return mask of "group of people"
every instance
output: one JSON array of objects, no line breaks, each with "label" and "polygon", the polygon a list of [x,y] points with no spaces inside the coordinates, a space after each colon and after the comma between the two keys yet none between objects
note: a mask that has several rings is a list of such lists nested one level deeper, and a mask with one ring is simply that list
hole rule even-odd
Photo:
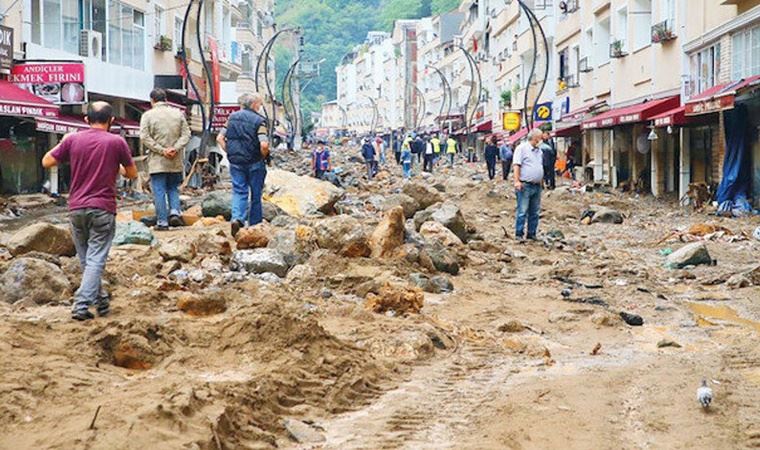
[{"label": "group of people", "polygon": [[[90,309],[94,306],[99,317],[110,313],[110,295],[101,287],[101,280],[116,228],[117,177],[121,175],[129,179],[136,179],[139,173],[125,138],[109,132],[114,120],[113,106],[99,100],[88,105],[85,121],[91,126],[88,130],[66,135],[56,146],[44,155],[41,162],[46,169],[65,163],[70,164],[71,178],[68,206],[71,232],[82,269],[82,281],[74,296],[71,319],[83,321],[95,318]],[[152,108],[141,116],[140,135],[143,147],[147,153],[148,169],[156,214],[156,231],[166,230],[171,226],[183,226],[179,191],[184,175],[184,151],[190,140],[190,130],[183,112],[168,105],[166,90],[156,89],[150,93]],[[262,198],[269,147],[265,118],[259,113],[263,105],[263,98],[256,94],[245,94],[239,98],[241,109],[231,115],[217,142],[227,152],[233,188],[231,230],[234,236],[246,222],[251,226],[262,222]]]}]

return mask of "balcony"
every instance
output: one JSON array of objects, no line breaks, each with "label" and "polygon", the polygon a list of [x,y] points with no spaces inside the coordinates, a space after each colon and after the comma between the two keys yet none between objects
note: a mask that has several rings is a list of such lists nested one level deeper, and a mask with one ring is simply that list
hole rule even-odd
[{"label": "balcony", "polygon": [[563,93],[570,89],[579,87],[578,79],[575,74],[571,74],[564,77],[558,79],[557,90],[557,94]]},{"label": "balcony", "polygon": [[568,0],[566,1],[560,1],[559,6],[560,12],[564,15],[572,14],[572,13],[576,12],[580,9],[579,4],[579,0]]},{"label": "balcony", "polygon": [[589,62],[588,56],[580,59],[579,64],[579,72],[584,73],[588,73],[593,71],[593,68]]},{"label": "balcony", "polygon": [[666,20],[652,26],[651,33],[651,42],[656,44],[657,43],[663,43],[670,40],[676,39],[677,37],[671,20]]},{"label": "balcony", "polygon": [[613,41],[610,45],[610,58],[622,58],[628,55],[628,53],[625,49],[625,41],[621,39]]}]

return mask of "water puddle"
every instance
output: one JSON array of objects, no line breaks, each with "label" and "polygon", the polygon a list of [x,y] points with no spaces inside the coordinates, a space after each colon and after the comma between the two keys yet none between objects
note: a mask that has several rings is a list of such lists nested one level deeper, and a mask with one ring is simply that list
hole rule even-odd
[{"label": "water puddle", "polygon": [[760,322],[753,321],[742,317],[732,308],[725,306],[716,306],[704,304],[690,303],[688,305],[691,311],[697,315],[696,321],[699,327],[716,326],[710,319],[723,321],[733,323],[753,330],[760,333]]}]

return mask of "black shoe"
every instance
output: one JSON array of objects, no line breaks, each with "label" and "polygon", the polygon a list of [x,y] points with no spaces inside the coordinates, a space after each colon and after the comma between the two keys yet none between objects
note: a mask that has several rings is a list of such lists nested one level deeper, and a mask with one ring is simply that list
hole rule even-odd
[{"label": "black shoe", "polygon": [[85,310],[80,312],[74,313],[72,313],[72,319],[78,321],[85,321],[94,319],[95,316],[90,312],[87,310]]},{"label": "black shoe", "polygon": [[110,294],[102,290],[97,301],[96,310],[99,317],[104,317],[110,314]]},{"label": "black shoe", "polygon": [[154,228],[155,231],[167,231],[169,230],[169,226],[167,225],[156,225]]},{"label": "black shoe", "polygon": [[231,233],[233,238],[235,237],[243,226],[243,223],[237,220],[233,220],[231,223]]},{"label": "black shoe", "polygon": [[181,227],[185,226],[184,220],[183,220],[181,216],[177,215],[171,215],[168,220],[170,228],[171,227]]}]

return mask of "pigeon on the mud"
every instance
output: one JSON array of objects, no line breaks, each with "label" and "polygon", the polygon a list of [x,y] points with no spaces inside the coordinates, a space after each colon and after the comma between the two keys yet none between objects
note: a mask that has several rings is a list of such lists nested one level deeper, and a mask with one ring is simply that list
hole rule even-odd
[{"label": "pigeon on the mud", "polygon": [[713,393],[711,388],[707,386],[707,381],[703,379],[701,385],[697,391],[697,399],[701,406],[705,409],[709,407],[712,401],[713,397]]},{"label": "pigeon on the mud", "polygon": [[572,291],[570,288],[566,288],[561,291],[561,293],[562,297],[567,298],[568,298],[572,295]]}]

